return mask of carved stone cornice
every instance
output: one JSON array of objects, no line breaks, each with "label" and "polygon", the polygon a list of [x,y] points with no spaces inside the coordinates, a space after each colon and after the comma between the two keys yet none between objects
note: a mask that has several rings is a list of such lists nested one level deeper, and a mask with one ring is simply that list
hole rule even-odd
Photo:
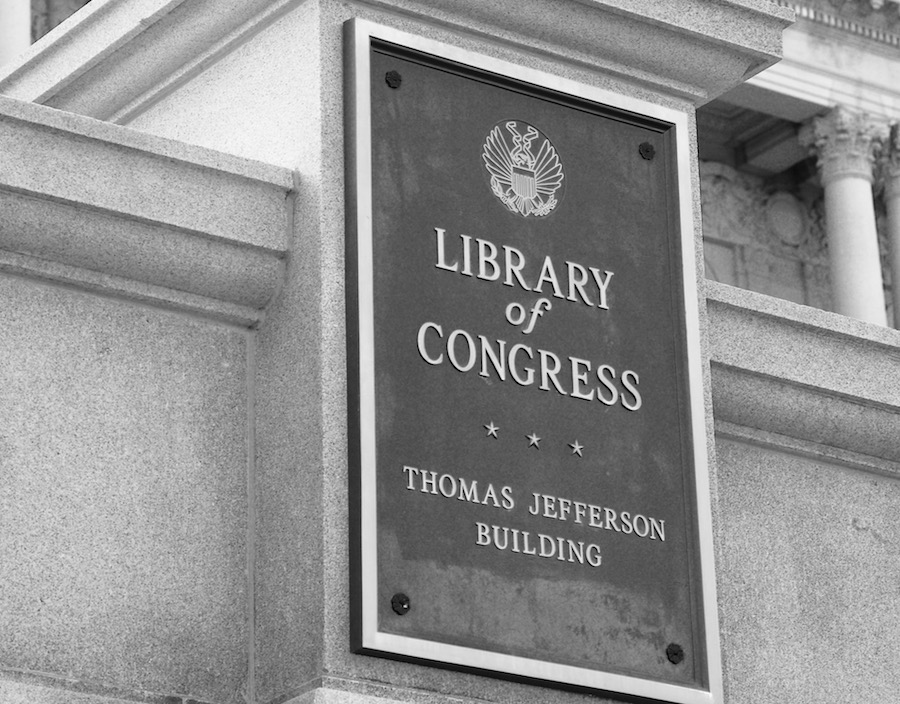
[{"label": "carved stone cornice", "polygon": [[876,157],[879,153],[886,129],[863,114],[853,113],[839,106],[824,116],[815,118],[801,129],[799,140],[817,156],[822,184],[826,186],[837,179],[848,177],[862,178],[872,183],[874,179],[874,169]]},{"label": "carved stone cornice", "polygon": [[895,0],[775,0],[778,4],[792,9],[798,21],[804,21],[824,26],[868,40],[900,48],[900,11],[900,4]]},{"label": "carved stone cornice", "polygon": [[[328,62],[339,52],[340,38],[329,24],[299,7],[369,7],[389,21],[406,22],[409,29],[473,50],[481,43],[481,52],[509,61],[521,62],[524,50],[532,66],[548,61],[562,71],[594,71],[659,94],[705,104],[780,60],[783,30],[794,20],[792,11],[763,0],[640,2],[633,0],[570,0],[560,3],[532,0],[515,3],[515,13],[506,4],[469,0],[379,0],[373,3],[308,3],[301,0],[118,0],[93,1],[73,16],[64,30],[50,34],[30,51],[0,69],[0,94],[26,101],[52,104],[55,108],[125,125],[188,83],[262,31],[290,14],[310,33],[310,42],[329,42]],[[549,11],[550,6],[565,8],[562,12]]]}]

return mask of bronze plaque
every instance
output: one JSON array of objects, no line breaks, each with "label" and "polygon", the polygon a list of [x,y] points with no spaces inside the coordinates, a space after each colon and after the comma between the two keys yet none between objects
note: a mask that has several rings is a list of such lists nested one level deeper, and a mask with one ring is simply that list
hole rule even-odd
[{"label": "bronze plaque", "polygon": [[678,126],[624,98],[617,104],[592,100],[591,91],[558,89],[563,82],[532,73],[522,78],[510,67],[358,21],[350,26],[349,260],[353,461],[354,571],[354,648],[359,652],[414,659],[559,685],[679,702],[714,702],[718,671],[711,589],[705,445],[697,446],[704,421],[697,357],[692,231],[686,231]]}]

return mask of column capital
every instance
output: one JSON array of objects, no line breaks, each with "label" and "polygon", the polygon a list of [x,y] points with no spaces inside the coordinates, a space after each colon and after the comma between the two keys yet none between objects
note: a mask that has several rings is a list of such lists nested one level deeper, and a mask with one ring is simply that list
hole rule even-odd
[{"label": "column capital", "polygon": [[862,178],[872,183],[874,179],[873,172],[876,156],[886,135],[886,127],[870,119],[867,115],[852,112],[838,105],[826,115],[814,118],[801,129],[799,136],[800,142],[817,156],[821,179],[824,185],[844,177]]}]

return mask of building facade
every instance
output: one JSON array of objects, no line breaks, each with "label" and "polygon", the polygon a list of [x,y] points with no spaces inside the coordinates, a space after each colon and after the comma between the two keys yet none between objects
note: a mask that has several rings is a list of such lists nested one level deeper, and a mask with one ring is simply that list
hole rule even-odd
[{"label": "building facade", "polygon": [[[893,200],[896,189],[896,132],[890,132],[897,119],[898,24],[896,3],[841,2],[782,3],[796,11],[797,22],[785,32],[785,60],[698,111],[708,273],[711,279],[883,324],[893,318],[891,251],[897,249],[890,236],[897,229]],[[830,198],[832,214],[826,217],[826,203]]]},{"label": "building facade", "polygon": [[709,482],[721,664],[717,697],[727,704],[892,702],[900,689],[900,562],[899,335],[893,328],[894,238],[900,238],[900,177],[896,123],[900,118],[900,27],[897,2],[518,1],[93,0],[0,70],[0,594],[0,702],[279,704],[283,702],[588,702],[607,696],[352,653],[350,458],[346,241],[346,113],[344,24],[358,18],[579,84],[659,105],[687,116],[693,149],[690,166],[698,262],[706,261],[698,280],[704,404]]}]

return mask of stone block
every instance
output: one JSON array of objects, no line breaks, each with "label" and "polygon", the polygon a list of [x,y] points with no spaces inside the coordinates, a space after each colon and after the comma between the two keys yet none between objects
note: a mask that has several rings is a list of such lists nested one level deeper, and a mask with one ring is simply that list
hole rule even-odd
[{"label": "stone block", "polygon": [[807,456],[731,439],[718,440],[717,566],[721,632],[725,659],[726,702],[790,701],[794,704],[889,701],[896,698],[900,669],[895,653],[900,644],[896,623],[900,622],[900,566],[896,554],[900,525],[896,510],[900,497],[900,474],[882,476],[842,465],[824,456]]},{"label": "stone block", "polygon": [[177,314],[125,303],[64,288],[3,276],[0,284],[0,478],[0,668],[95,682],[126,691],[179,695],[220,702],[240,701],[248,663],[247,512],[248,461],[247,332]]}]

